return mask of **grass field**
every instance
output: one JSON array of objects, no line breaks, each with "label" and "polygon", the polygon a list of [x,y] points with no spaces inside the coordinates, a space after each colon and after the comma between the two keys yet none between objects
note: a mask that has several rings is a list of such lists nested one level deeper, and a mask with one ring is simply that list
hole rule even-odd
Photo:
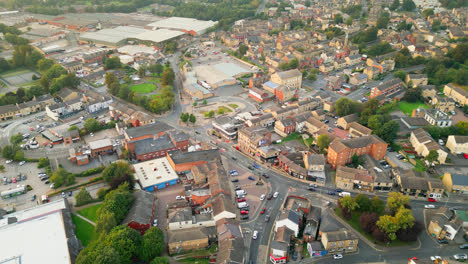
[{"label": "grass field", "polygon": [[144,83],[140,84],[131,86],[131,90],[137,93],[138,94],[144,94],[149,93],[155,90],[156,90],[156,86],[153,84],[147,83]]},{"label": "grass field", "polygon": [[83,246],[87,246],[89,243],[98,238],[98,236],[95,232],[94,226],[75,215],[72,215],[72,219],[73,223],[76,227],[76,228],[75,232],[77,237],[81,242]]},{"label": "grass field", "polygon": [[20,85],[20,87],[24,87],[23,88],[35,85],[39,85],[40,84],[40,80],[36,80],[34,81]]},{"label": "grass field", "polygon": [[398,103],[398,108],[403,112],[408,115],[409,115],[412,113],[413,109],[420,108],[429,108],[422,102],[416,102],[412,103],[404,101],[402,101]]},{"label": "grass field", "polygon": [[223,109],[224,111],[224,113],[232,112],[233,111],[229,108],[224,106],[220,106],[217,111],[219,111],[219,109]]},{"label": "grass field", "polygon": [[230,107],[234,109],[237,109],[238,107],[238,105],[236,104],[229,104]]},{"label": "grass field", "polygon": [[2,77],[4,78],[13,76],[26,73],[30,73],[31,71],[29,69],[23,68],[17,68],[19,69],[10,70],[5,72],[1,74],[0,73],[0,77]]},{"label": "grass field", "polygon": [[94,222],[98,221],[97,220],[97,218],[96,214],[97,210],[101,207],[101,204],[97,204],[80,210],[79,209],[78,214],[79,214],[84,217]]}]

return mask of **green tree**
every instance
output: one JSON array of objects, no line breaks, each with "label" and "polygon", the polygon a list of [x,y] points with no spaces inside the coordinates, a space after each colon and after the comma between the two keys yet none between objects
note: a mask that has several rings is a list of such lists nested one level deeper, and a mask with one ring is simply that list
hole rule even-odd
[{"label": "green tree", "polygon": [[353,18],[352,17],[348,17],[345,21],[345,24],[349,26],[352,25],[353,21]]},{"label": "green tree", "polygon": [[164,85],[172,85],[174,82],[175,78],[175,74],[171,67],[169,67],[164,70],[164,71],[161,78],[163,86]]},{"label": "green tree", "polygon": [[0,171],[5,171],[5,166],[4,165],[0,165]]},{"label": "green tree", "polygon": [[378,130],[377,134],[385,141],[389,143],[393,142],[393,141],[396,137],[399,130],[399,123],[396,121],[392,121],[386,122],[381,129]]},{"label": "green tree", "polygon": [[106,167],[102,173],[102,176],[105,181],[110,184],[112,189],[116,189],[122,182],[127,182],[130,189],[133,189],[134,183],[134,179],[130,164],[124,161],[119,161],[113,163]]},{"label": "green tree", "polygon": [[390,10],[394,11],[395,10],[399,7],[400,3],[400,1],[398,0],[393,0],[393,1],[390,7]]},{"label": "green tree", "polygon": [[413,11],[416,7],[415,3],[411,0],[404,0],[402,4],[402,9],[405,11],[409,12]]},{"label": "green tree", "polygon": [[358,206],[359,210],[363,212],[367,212],[370,211],[371,207],[371,201],[368,196],[364,195],[360,193],[354,199]]},{"label": "green tree", "polygon": [[116,189],[111,191],[106,195],[101,207],[97,211],[98,220],[100,215],[100,214],[107,211],[113,213],[115,217],[116,223],[120,223],[124,219],[128,212],[133,202],[133,194],[129,191],[129,187],[128,183],[123,183]]},{"label": "green tree", "polygon": [[37,165],[37,168],[42,168],[46,167],[50,165],[50,162],[48,158],[42,157],[38,159],[40,160],[39,161]]},{"label": "green tree", "polygon": [[349,99],[345,97],[343,97],[338,100],[337,100],[335,104],[336,114],[340,116],[345,116],[350,114],[359,112],[361,105],[361,104]]},{"label": "green tree", "polygon": [[14,158],[13,156],[13,160],[18,161],[24,161],[25,159],[24,154],[21,150],[17,150],[15,153]]},{"label": "green tree", "polygon": [[239,58],[242,58],[246,53],[249,48],[246,45],[242,44],[240,44],[238,50]]},{"label": "green tree", "polygon": [[163,65],[159,63],[156,63],[154,66],[155,73],[159,76],[163,73],[164,69]]},{"label": "green tree", "polygon": [[68,131],[79,130],[79,128],[75,125],[73,125],[69,127],[68,130]]},{"label": "green tree", "polygon": [[225,112],[224,108],[220,108],[222,107],[218,108],[217,113],[220,115],[224,114]]},{"label": "green tree", "polygon": [[113,228],[117,226],[117,223],[115,217],[113,213],[108,211],[101,211],[96,222],[95,231],[98,234],[108,234]]},{"label": "green tree", "polygon": [[428,154],[425,158],[428,162],[432,163],[438,160],[439,156],[439,153],[435,150],[430,150]]},{"label": "green tree", "polygon": [[197,106],[198,104],[198,102],[196,100],[194,103],[193,101],[193,106]]},{"label": "green tree", "polygon": [[121,67],[122,66],[121,63],[119,56],[114,56],[110,58],[107,58],[105,61],[105,68],[108,69],[116,69]]},{"label": "green tree", "polygon": [[119,256],[120,256],[120,260],[122,264],[128,264],[133,263],[132,257],[136,255],[141,244],[141,237],[139,233],[135,230],[127,226],[118,226],[111,230],[111,231],[106,237],[105,235],[104,243],[109,245],[117,251]]},{"label": "green tree", "polygon": [[50,179],[50,181],[55,184],[54,185],[55,188],[59,188],[60,186],[65,185],[67,186],[72,184],[75,183],[75,178],[74,174],[71,173],[62,168],[57,169],[59,170],[54,171]]},{"label": "green tree", "polygon": [[429,16],[435,15],[434,14],[434,10],[430,8],[428,9],[424,9],[422,12],[423,17],[426,18]]},{"label": "green tree", "polygon": [[90,118],[86,120],[83,126],[89,132],[95,132],[100,130],[101,129],[101,125],[97,120],[93,118]]},{"label": "green tree", "polygon": [[3,147],[2,150],[2,157],[9,160],[13,160],[17,151],[20,149],[16,146],[6,145],[8,146]]},{"label": "green tree", "polygon": [[339,14],[335,14],[333,20],[335,24],[338,24],[343,23],[343,19],[342,15],[338,13]]},{"label": "green tree", "polygon": [[319,147],[320,151],[323,151],[324,149],[328,149],[328,147],[331,141],[327,135],[326,134],[322,134],[318,136],[317,141],[317,146]]},{"label": "green tree", "polygon": [[153,259],[150,263],[151,264],[170,264],[170,261],[168,257],[157,257]]},{"label": "green tree", "polygon": [[10,142],[12,145],[16,145],[20,144],[23,140],[23,136],[21,134],[17,134],[10,137]]},{"label": "green tree", "polygon": [[350,162],[354,165],[352,166],[356,168],[360,165],[363,165],[364,162],[362,158],[355,153],[352,157],[352,162]]},{"label": "green tree", "polygon": [[410,209],[407,209],[402,206],[403,207],[400,207],[395,215],[395,218],[399,226],[399,229],[407,229],[413,227],[415,220],[412,213]]},{"label": "green tree", "polygon": [[189,119],[189,120],[193,125],[196,121],[196,117],[192,114],[190,114]]},{"label": "green tree", "polygon": [[409,197],[406,195],[401,194],[403,193],[397,192],[390,192],[388,197],[386,207],[394,214],[397,212],[400,207],[407,205],[409,205]]},{"label": "green tree", "polygon": [[379,215],[384,211],[385,207],[384,203],[378,196],[374,196],[371,200],[370,211],[378,214]]},{"label": "green tree", "polygon": [[359,206],[356,202],[352,197],[348,195],[349,196],[345,196],[339,199],[339,203],[342,209],[346,211],[347,211],[348,214],[355,210],[359,208]]},{"label": "green tree", "polygon": [[207,105],[207,100],[205,98],[202,103],[203,105]]},{"label": "green tree", "polygon": [[383,12],[379,17],[377,21],[377,28],[382,29],[387,28],[390,18],[390,16],[388,12]]},{"label": "green tree", "polygon": [[406,72],[401,70],[400,71],[396,71],[393,75],[394,77],[399,78],[403,81],[405,81],[406,76]]},{"label": "green tree", "polygon": [[396,233],[399,229],[399,226],[395,217],[388,215],[382,215],[384,216],[380,216],[379,221],[377,221],[377,225],[379,229],[386,233],[388,237],[392,240],[396,240]]},{"label": "green tree", "polygon": [[187,113],[181,113],[181,114],[180,118],[182,122],[186,123],[187,122],[189,118],[189,114]]},{"label": "green tree", "polygon": [[141,65],[138,69],[138,75],[141,79],[142,78],[146,76],[146,72],[147,68],[146,65]]},{"label": "green tree", "polygon": [[158,256],[160,256],[164,248],[164,236],[162,231],[157,227],[152,227],[146,231],[142,238],[141,245],[139,248],[138,254],[139,258],[147,262],[151,261],[153,259]]},{"label": "green tree", "polygon": [[49,69],[55,64],[53,60],[49,59],[42,59],[38,61],[37,66],[38,70],[42,72],[49,70]]},{"label": "green tree", "polygon": [[[468,136],[468,122],[460,121],[454,126],[456,130],[456,132],[459,136],[460,135]],[[465,106],[467,106],[466,104]]]},{"label": "green tree", "polygon": [[94,200],[91,196],[89,192],[84,188],[81,188],[77,195],[75,197],[76,202],[75,205],[77,207],[93,202]]}]

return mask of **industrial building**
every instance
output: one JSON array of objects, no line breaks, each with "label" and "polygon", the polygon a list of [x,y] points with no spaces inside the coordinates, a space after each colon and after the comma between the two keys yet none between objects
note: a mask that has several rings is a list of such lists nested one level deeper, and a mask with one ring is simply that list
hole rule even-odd
[{"label": "industrial building", "polygon": [[197,35],[201,35],[205,33],[209,28],[214,26],[219,22],[210,20],[208,21],[204,21],[191,18],[177,17],[171,17],[166,19],[165,19],[148,24],[147,27],[151,27],[154,29],[158,29],[163,28],[167,29],[178,30],[190,34],[194,36]]},{"label": "industrial building", "polygon": [[221,86],[230,85],[236,84],[236,79],[244,75],[252,72],[252,70],[240,66],[234,63],[226,62],[228,63],[220,63],[213,65],[202,65],[198,66],[193,69],[195,73],[198,80],[203,81],[209,84],[212,89],[215,89]]},{"label": "industrial building", "polygon": [[146,42],[155,43],[160,43],[171,39],[176,38],[184,34],[183,32],[174,30],[164,29],[150,30],[142,28],[137,27],[125,26],[119,26],[115,28],[104,29],[99,31],[85,33],[80,36],[80,41],[93,43],[97,43],[116,47],[125,45],[129,41],[133,40],[134,41]]},{"label": "industrial building", "polygon": [[165,188],[166,187],[177,184],[179,182],[179,178],[177,174],[174,170],[166,157],[157,159],[151,160],[135,164],[133,166],[135,178],[139,183],[141,188],[147,191],[152,191]]},{"label": "industrial building", "polygon": [[80,244],[74,233],[74,227],[71,217],[70,208],[66,199],[60,199],[55,201],[0,217],[0,252],[0,263],[46,263],[65,264],[74,263],[80,249]]}]

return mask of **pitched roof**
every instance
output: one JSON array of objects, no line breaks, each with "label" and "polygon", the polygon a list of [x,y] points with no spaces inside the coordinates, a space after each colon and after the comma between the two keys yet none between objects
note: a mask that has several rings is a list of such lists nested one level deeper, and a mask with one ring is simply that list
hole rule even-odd
[{"label": "pitched roof", "polygon": [[201,230],[202,229],[197,227],[197,228],[184,229],[176,230],[168,230],[168,242],[169,244],[173,243],[191,241],[203,239],[208,238],[208,236]]},{"label": "pitched roof", "polygon": [[155,200],[155,196],[151,193],[142,190],[138,190],[133,193],[134,201],[130,210],[126,217],[121,224],[127,224],[133,221],[142,224],[150,224],[153,219],[153,207]]},{"label": "pitched roof", "polygon": [[449,137],[453,137],[456,143],[459,144],[463,144],[468,143],[468,136],[457,136],[459,135],[451,136],[453,135],[449,136]]},{"label": "pitched roof", "polygon": [[292,210],[286,210],[281,212],[279,220],[289,219],[292,222],[298,225],[299,225],[299,222],[300,218],[299,214]]},{"label": "pitched roof", "polygon": [[354,128],[352,129],[356,130],[361,133],[366,135],[370,135],[372,133],[372,129],[371,129],[360,124],[356,122],[353,122],[349,124],[350,128]]},{"label": "pitched roof", "polygon": [[128,136],[130,139],[148,135],[156,135],[162,132],[163,132],[174,129],[170,126],[165,123],[157,121],[156,121],[152,124],[148,124],[148,125],[129,128],[125,130],[125,132]]},{"label": "pitched roof", "polygon": [[345,229],[343,229],[341,230],[329,232],[325,232],[322,236],[326,235],[329,242],[343,241],[348,240],[353,240],[358,238],[351,232]]},{"label": "pitched roof", "polygon": [[340,118],[342,118],[348,123],[352,122],[357,121],[359,120],[359,116],[355,113],[352,114],[348,115],[347,115],[343,117]]},{"label": "pitched roof", "polygon": [[234,202],[228,197],[222,193],[218,195],[212,200],[213,217],[214,216],[216,216],[225,211],[231,212],[231,213],[235,214],[236,212],[235,205],[234,207]]},{"label": "pitched roof", "polygon": [[388,144],[379,137],[375,135],[368,135],[370,136],[366,136],[355,138],[341,140],[339,139],[335,139],[329,146],[336,152],[340,152],[344,150],[345,148],[349,148],[353,149],[366,147],[372,144],[380,144],[378,143]]},{"label": "pitched roof", "polygon": [[317,128],[320,128],[327,124],[322,123],[321,121],[314,117],[309,117],[306,122],[313,126]]},{"label": "pitched roof", "polygon": [[299,70],[295,69],[291,69],[293,70],[284,71],[275,73],[282,79],[289,79],[289,78],[302,76],[302,74]]},{"label": "pitched roof", "polygon": [[170,158],[174,163],[175,164],[179,164],[190,163],[198,161],[212,161],[216,159],[220,159],[219,149],[211,149],[209,150],[205,150],[189,152],[183,152],[179,150],[169,151],[168,154]]},{"label": "pitched roof", "polygon": [[138,155],[142,155],[159,151],[164,150],[175,148],[175,146],[167,134],[162,135],[162,136],[155,139],[153,138],[148,138],[141,140],[139,140],[134,143],[135,149],[135,154]]},{"label": "pitched roof", "polygon": [[451,174],[453,185],[468,186],[468,175],[455,174]]}]

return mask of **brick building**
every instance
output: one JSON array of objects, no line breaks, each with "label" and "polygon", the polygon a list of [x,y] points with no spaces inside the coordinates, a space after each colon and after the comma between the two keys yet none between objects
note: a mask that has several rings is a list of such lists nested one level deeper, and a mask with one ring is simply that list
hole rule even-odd
[{"label": "brick building", "polygon": [[390,80],[380,84],[377,86],[372,88],[370,94],[369,98],[373,98],[382,95],[389,96],[400,91],[404,88],[404,85],[402,81],[398,78],[394,78]]},{"label": "brick building", "polygon": [[113,146],[111,140],[107,138],[103,139],[94,141],[88,143],[90,151],[91,151],[91,156],[92,158],[96,157],[100,155],[112,154],[113,152]]},{"label": "brick building", "polygon": [[383,159],[385,157],[386,151],[388,144],[379,137],[374,135],[342,140],[336,139],[330,143],[327,156],[327,161],[332,167],[334,169],[339,165],[345,165],[351,162],[351,158],[355,153],[359,156],[366,154],[368,154],[377,160]]}]

